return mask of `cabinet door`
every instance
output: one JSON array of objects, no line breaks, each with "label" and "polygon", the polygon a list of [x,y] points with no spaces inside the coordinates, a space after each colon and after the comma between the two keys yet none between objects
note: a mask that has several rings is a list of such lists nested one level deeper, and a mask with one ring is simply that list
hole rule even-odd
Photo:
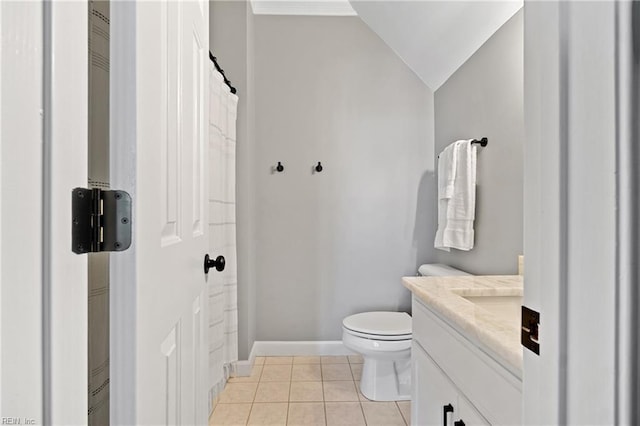
[{"label": "cabinet door", "polygon": [[490,424],[463,395],[459,394],[458,397],[458,403],[456,407],[456,412],[454,416],[456,421],[461,420],[464,422],[465,426],[489,426]]},{"label": "cabinet door", "polygon": [[[412,348],[412,410],[411,417],[413,426],[452,426],[454,418],[460,418],[457,412],[457,405],[458,393],[449,380],[419,344],[414,341]],[[444,406],[449,404],[453,407],[454,412],[448,414],[444,423]]]}]

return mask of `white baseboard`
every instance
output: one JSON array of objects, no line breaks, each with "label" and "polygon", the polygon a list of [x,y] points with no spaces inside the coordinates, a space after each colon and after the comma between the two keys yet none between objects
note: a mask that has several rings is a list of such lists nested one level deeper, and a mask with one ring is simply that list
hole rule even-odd
[{"label": "white baseboard", "polygon": [[253,345],[251,355],[254,359],[257,356],[319,356],[352,355],[355,354],[345,347],[342,341],[256,341]]},{"label": "white baseboard", "polygon": [[237,361],[235,364],[235,376],[249,376],[251,372],[256,356],[325,356],[352,355],[356,354],[344,346],[342,341],[255,341],[247,361]]},{"label": "white baseboard", "polygon": [[208,393],[209,399],[208,397],[208,402],[209,415],[210,417],[215,407],[216,401],[221,393],[224,389],[226,383],[226,379],[223,379],[210,388]]},{"label": "white baseboard", "polygon": [[234,364],[234,368],[233,375],[237,377],[240,376],[250,376],[253,365],[253,361],[251,359],[249,360],[236,361]]}]

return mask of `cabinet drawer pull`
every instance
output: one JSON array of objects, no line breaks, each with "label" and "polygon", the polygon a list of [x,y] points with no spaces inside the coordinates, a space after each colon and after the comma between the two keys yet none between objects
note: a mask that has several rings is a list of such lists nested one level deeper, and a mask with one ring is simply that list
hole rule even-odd
[{"label": "cabinet drawer pull", "polygon": [[463,420],[459,420],[454,422],[454,426],[465,426],[465,424]]},{"label": "cabinet drawer pull", "polygon": [[450,404],[448,404],[443,406],[443,426],[447,426],[448,425],[447,418],[448,413],[453,413],[454,411],[454,409],[452,405]]}]

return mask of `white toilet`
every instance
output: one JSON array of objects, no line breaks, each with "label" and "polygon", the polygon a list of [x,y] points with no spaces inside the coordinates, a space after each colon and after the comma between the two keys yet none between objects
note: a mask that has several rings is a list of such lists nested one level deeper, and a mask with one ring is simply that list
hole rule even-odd
[{"label": "white toilet", "polygon": [[[410,368],[412,333],[411,318],[406,312],[394,312],[379,311],[360,313],[346,317],[343,321],[343,344],[349,349],[362,355],[364,360],[360,389],[363,395],[371,400],[380,401],[387,401],[410,400],[411,386],[411,373]],[[438,276],[469,275],[469,274],[446,265],[438,264],[426,264],[419,267],[419,275],[426,276]]]},{"label": "white toilet", "polygon": [[366,312],[346,317],[343,321],[343,335],[342,339],[345,347],[363,356],[364,362],[360,387],[362,394],[370,400],[381,401],[410,400],[410,364],[412,333],[411,328],[411,317],[405,312]]}]

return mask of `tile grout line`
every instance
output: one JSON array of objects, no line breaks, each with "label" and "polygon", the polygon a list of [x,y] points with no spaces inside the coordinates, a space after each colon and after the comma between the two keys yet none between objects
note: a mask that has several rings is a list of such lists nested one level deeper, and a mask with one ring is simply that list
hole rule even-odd
[{"label": "tile grout line", "polygon": [[289,385],[289,391],[287,403],[287,412],[285,425],[288,425],[288,420],[289,410],[291,406],[291,391],[293,380],[293,369],[294,357],[292,357],[292,361],[290,378]]},{"label": "tile grout line", "polygon": [[[252,401],[250,408],[248,416],[245,422],[245,426],[248,425],[249,421],[249,420],[251,416],[252,411],[253,411],[254,404]],[[254,398],[255,400],[255,395]]]},{"label": "tile grout line", "polygon": [[362,413],[364,422],[365,422],[365,426],[367,426],[367,420],[365,415],[364,410],[362,403],[362,401],[359,401],[360,408]]},{"label": "tile grout line", "polygon": [[[249,420],[251,419],[251,413],[252,413],[256,403],[256,399],[258,395],[258,387],[259,389],[261,382],[262,384],[262,375],[264,372],[264,368],[266,364],[266,358],[263,364],[262,363],[262,368],[260,371],[260,376],[258,377],[258,381],[256,387],[256,391],[254,395],[253,396],[253,400],[251,404],[251,408],[249,410],[249,417],[247,417],[247,421],[245,425],[245,426],[249,424]],[[288,421],[289,409],[289,405],[287,402],[287,419]],[[277,364],[272,364],[275,365]]]},{"label": "tile grout line", "polygon": [[285,425],[288,425],[288,422],[289,410],[291,406],[291,392],[293,371],[293,367],[294,357],[292,357],[292,361],[290,374],[289,387],[289,391],[287,401]]},{"label": "tile grout line", "polygon": [[351,369],[352,363],[348,356],[347,358],[349,363],[349,367],[353,378],[354,380],[354,385],[356,389],[356,392],[359,404],[365,425],[366,426],[368,425],[366,416],[364,410],[363,402],[360,397],[360,390],[359,383],[356,383],[356,380],[354,375],[353,374],[353,370]]},{"label": "tile grout line", "polygon": [[322,396],[323,401],[324,419],[325,425],[327,425],[327,417],[326,400],[324,392],[324,377],[322,359],[320,356],[320,366],[321,376]]},{"label": "tile grout line", "polygon": [[[407,419],[407,418],[404,413],[403,410],[400,410],[406,426],[410,426],[410,419]],[[399,409],[400,409],[400,405],[398,401],[395,403],[397,404]],[[409,407],[410,409],[410,406]]]},{"label": "tile grout line", "polygon": [[367,426],[367,420],[364,412],[364,408],[362,402],[363,402],[360,397],[360,391],[359,384],[356,383],[355,376],[354,378],[354,385],[356,389],[356,394],[361,411],[365,425],[366,426]]},{"label": "tile grout line", "polygon": [[399,406],[398,401],[394,401],[396,407],[400,413],[402,419],[405,425],[405,426],[407,425],[406,418],[405,420],[403,413],[402,415],[402,411]]},{"label": "tile grout line", "polygon": [[258,383],[257,381],[255,392],[254,392],[248,416],[246,420],[245,425],[248,425],[254,406],[256,397],[257,397],[257,391],[259,386],[262,373],[263,370],[261,370],[260,375],[260,377],[258,377]]}]

